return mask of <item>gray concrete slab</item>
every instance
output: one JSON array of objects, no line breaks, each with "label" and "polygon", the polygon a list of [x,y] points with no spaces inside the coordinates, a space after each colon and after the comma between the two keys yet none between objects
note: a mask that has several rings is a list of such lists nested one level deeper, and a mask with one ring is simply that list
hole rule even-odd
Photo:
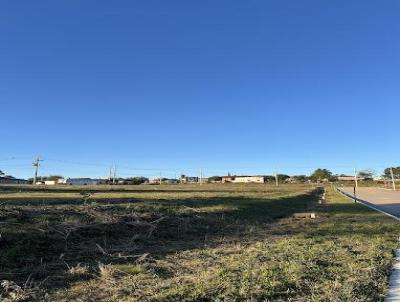
[{"label": "gray concrete slab", "polygon": [[[364,187],[358,187],[356,190],[356,197],[369,203],[378,209],[394,216],[400,219],[400,191],[387,190],[382,188]],[[339,189],[348,194],[353,196],[353,187],[344,187]]]}]

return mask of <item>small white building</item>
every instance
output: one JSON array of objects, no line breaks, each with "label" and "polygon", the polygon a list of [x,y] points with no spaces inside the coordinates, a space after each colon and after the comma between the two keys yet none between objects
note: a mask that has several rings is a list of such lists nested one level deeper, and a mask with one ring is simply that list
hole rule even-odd
[{"label": "small white building", "polygon": [[47,185],[56,185],[57,184],[57,180],[45,180],[44,184]]},{"label": "small white building", "polygon": [[152,178],[150,179],[149,179],[148,183],[151,185],[160,184],[160,179],[158,178]]},{"label": "small white building", "polygon": [[[346,181],[350,182],[355,181],[355,176],[338,176],[338,181]],[[362,177],[358,176],[357,179],[359,181],[361,181],[365,179],[366,178]]]},{"label": "small white building", "polygon": [[265,181],[265,177],[263,176],[222,176],[222,183],[264,183]]},{"label": "small white building", "polygon": [[237,183],[264,183],[264,176],[236,176],[233,180],[232,182]]}]

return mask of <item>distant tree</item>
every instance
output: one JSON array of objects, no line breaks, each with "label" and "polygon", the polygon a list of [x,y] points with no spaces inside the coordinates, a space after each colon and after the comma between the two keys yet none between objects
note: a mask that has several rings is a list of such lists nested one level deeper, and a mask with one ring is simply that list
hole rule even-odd
[{"label": "distant tree", "polygon": [[364,178],[364,179],[368,179],[372,180],[373,179],[375,174],[376,174],[374,170],[370,169],[364,169],[366,170],[359,171],[358,176]]},{"label": "distant tree", "polygon": [[130,183],[134,185],[138,185],[148,182],[148,178],[144,177],[133,177],[125,179]]},{"label": "distant tree", "polygon": [[268,176],[264,176],[264,181],[268,183],[270,182],[272,182],[270,183],[275,182],[275,176],[267,175]]},{"label": "distant tree", "polygon": [[45,180],[56,181],[60,179],[63,179],[64,177],[60,175],[51,175],[45,178],[47,179]]},{"label": "distant tree", "polygon": [[297,176],[293,176],[292,178],[297,181],[300,182],[305,182],[309,180],[309,177],[305,175],[295,175]]},{"label": "distant tree", "polygon": [[278,177],[278,181],[280,182],[284,182],[285,180],[290,178],[290,176],[285,174],[278,174],[277,177]]},{"label": "distant tree", "polygon": [[0,176],[3,176],[4,174],[4,173],[1,169],[0,171]]},{"label": "distant tree", "polygon": [[314,181],[321,181],[325,179],[332,180],[333,176],[332,177],[332,172],[326,169],[317,169],[311,174],[310,179]]},{"label": "distant tree", "polygon": [[[394,178],[399,179],[400,177],[400,167],[393,167],[393,172]],[[391,176],[390,167],[384,170],[384,175],[382,175],[386,178],[391,178]]]},{"label": "distant tree", "polygon": [[338,181],[338,175],[337,174],[333,174],[329,179],[329,181],[335,182]]}]

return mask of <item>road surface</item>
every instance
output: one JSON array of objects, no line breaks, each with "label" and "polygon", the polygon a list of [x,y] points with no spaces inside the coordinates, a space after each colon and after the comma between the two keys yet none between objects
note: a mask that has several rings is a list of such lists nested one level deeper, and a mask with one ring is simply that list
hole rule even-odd
[{"label": "road surface", "polygon": [[[358,187],[356,191],[356,197],[370,204],[376,208],[387,213],[392,215],[400,219],[400,191],[394,191],[380,188],[364,187]],[[338,188],[353,197],[353,187]]]}]

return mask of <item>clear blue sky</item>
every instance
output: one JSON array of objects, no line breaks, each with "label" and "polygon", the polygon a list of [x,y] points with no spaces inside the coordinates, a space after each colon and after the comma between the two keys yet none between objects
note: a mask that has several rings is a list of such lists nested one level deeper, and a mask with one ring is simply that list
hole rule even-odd
[{"label": "clear blue sky", "polygon": [[206,175],[233,173],[309,173],[313,168],[326,167],[337,173],[350,173],[352,167],[381,169],[388,165],[400,165],[399,115],[400,101],[400,2],[396,0],[314,1],[221,1],[101,1],[97,0],[71,1],[16,1],[0,1],[0,169],[19,177],[29,177],[34,172],[30,164],[34,156],[40,155],[44,158],[42,174],[62,174],[68,176],[105,176],[110,165],[115,162],[122,176],[143,174],[148,176],[157,175],[161,169],[166,176],[181,172],[194,175],[203,166]]}]

